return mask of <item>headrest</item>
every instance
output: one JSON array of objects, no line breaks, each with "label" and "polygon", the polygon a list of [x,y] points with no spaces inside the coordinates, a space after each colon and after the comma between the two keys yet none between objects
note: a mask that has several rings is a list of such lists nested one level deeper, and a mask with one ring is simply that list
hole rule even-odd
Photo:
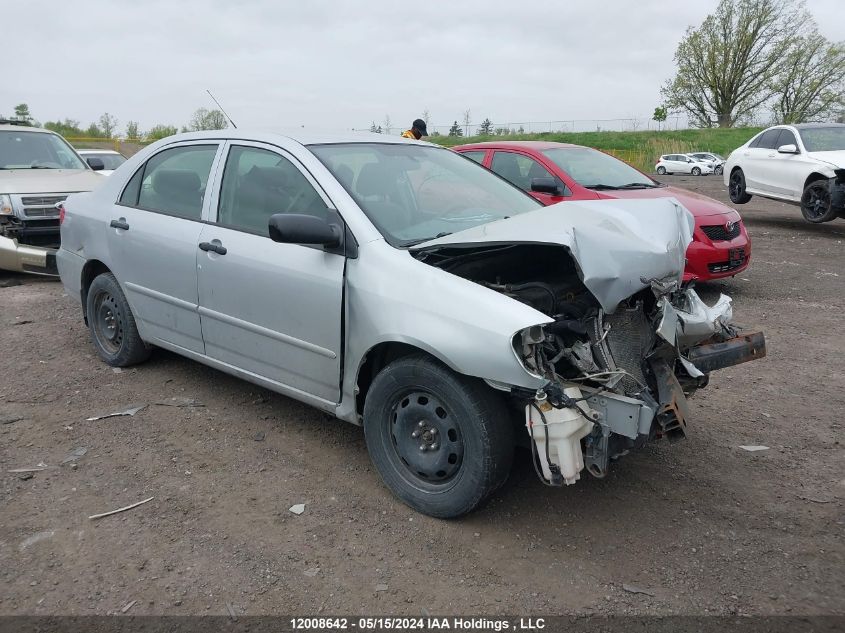
[{"label": "headrest", "polygon": [[271,166],[263,167],[255,165],[244,175],[244,181],[261,186],[265,188],[277,188],[287,186],[289,179],[289,175],[286,169],[281,166]]},{"label": "headrest", "polygon": [[194,171],[178,169],[159,169],[154,172],[152,179],[152,186],[156,194],[164,196],[184,196],[187,194],[195,194],[199,192],[201,186],[201,182],[199,176]]}]

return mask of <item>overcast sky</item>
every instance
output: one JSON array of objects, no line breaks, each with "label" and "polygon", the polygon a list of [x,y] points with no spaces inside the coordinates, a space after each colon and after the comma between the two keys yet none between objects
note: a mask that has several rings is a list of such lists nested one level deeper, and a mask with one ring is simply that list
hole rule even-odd
[{"label": "overcast sky", "polygon": [[[537,1],[463,0],[417,2],[384,0],[14,0],[3,3],[2,18],[3,60],[0,64],[0,114],[10,115],[16,103],[27,102],[36,120],[75,119],[86,125],[107,111],[119,118],[121,132],[127,120],[138,120],[143,130],[157,123],[186,124],[197,107],[213,107],[204,90],[209,87],[240,127],[354,128],[390,117],[394,126],[406,126],[428,108],[432,124],[447,125],[470,109],[474,123],[488,117],[495,122],[648,117],[659,102],[659,86],[673,74],[673,54],[686,26],[697,25],[716,7],[716,0],[681,2],[666,0],[597,0]],[[827,39],[845,40],[842,0],[808,0],[807,5]]]}]

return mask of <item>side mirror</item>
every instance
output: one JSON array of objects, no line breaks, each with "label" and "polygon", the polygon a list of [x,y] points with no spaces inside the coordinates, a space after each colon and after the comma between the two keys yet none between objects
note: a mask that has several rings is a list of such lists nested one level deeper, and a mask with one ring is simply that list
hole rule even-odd
[{"label": "side mirror", "polygon": [[537,177],[531,179],[530,187],[532,192],[544,193],[556,196],[562,196],[563,192],[557,181],[551,177]]},{"label": "side mirror", "polygon": [[87,163],[91,168],[92,170],[97,171],[103,170],[105,167],[104,163],[101,158],[93,157],[89,157],[85,159]]},{"label": "side mirror", "polygon": [[785,144],[777,148],[777,153],[790,154],[795,154],[799,153],[799,152],[795,144]]},{"label": "side mirror", "polygon": [[340,246],[342,242],[342,227],[338,224],[334,224],[324,219],[309,215],[299,214],[273,214],[269,220],[269,236],[273,241],[281,243],[320,245],[332,248]]},{"label": "side mirror", "polygon": [[693,160],[688,158],[687,161],[688,163],[692,163],[694,162]]}]

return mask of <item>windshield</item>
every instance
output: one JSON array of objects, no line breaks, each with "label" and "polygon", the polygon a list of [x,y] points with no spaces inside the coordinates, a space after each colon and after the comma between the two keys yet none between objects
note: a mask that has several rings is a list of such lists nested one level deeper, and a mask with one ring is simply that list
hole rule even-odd
[{"label": "windshield", "polygon": [[545,150],[541,152],[550,159],[580,185],[590,188],[650,188],[659,186],[659,184],[622,161],[602,152],[590,148],[578,147],[571,148],[557,148]]},{"label": "windshield", "polygon": [[13,131],[0,131],[0,169],[86,169],[87,167],[65,141],[55,134],[38,132],[11,130]]},{"label": "windshield", "polygon": [[85,152],[82,157],[86,159],[93,157],[101,159],[103,161],[105,170],[115,170],[127,160],[122,154],[102,153],[93,153]]},{"label": "windshield", "polygon": [[326,166],[350,194],[391,245],[405,247],[441,236],[536,209],[542,205],[523,192],[471,160],[446,149],[420,145],[356,143],[316,145],[308,147]]},{"label": "windshield", "polygon": [[805,129],[799,130],[804,145],[807,151],[813,152],[824,151],[834,151],[845,150],[845,126],[838,126],[836,127],[829,127]]}]

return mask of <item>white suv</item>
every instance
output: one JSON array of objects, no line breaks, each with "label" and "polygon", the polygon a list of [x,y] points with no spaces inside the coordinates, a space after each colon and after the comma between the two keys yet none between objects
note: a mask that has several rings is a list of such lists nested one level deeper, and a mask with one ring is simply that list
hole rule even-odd
[{"label": "white suv", "polygon": [[106,180],[93,170],[104,168],[100,159],[86,163],[62,137],[46,129],[25,126],[9,121],[0,121],[0,269],[51,275],[57,274],[55,254],[60,242],[59,209],[55,206],[64,201],[70,193],[90,191]]},{"label": "white suv", "polygon": [[751,199],[752,194],[798,204],[806,221],[814,223],[826,222],[845,214],[845,124],[827,123],[808,123],[804,124],[775,126],[765,130],[731,153],[724,168],[724,181],[728,187],[731,200],[736,204],[745,204]]},{"label": "white suv", "polygon": [[698,176],[704,174],[710,174],[714,173],[715,165],[710,161],[699,160],[690,155],[684,154],[668,154],[660,157],[655,167],[656,172],[661,175],[667,174],[682,173],[690,174]]}]

